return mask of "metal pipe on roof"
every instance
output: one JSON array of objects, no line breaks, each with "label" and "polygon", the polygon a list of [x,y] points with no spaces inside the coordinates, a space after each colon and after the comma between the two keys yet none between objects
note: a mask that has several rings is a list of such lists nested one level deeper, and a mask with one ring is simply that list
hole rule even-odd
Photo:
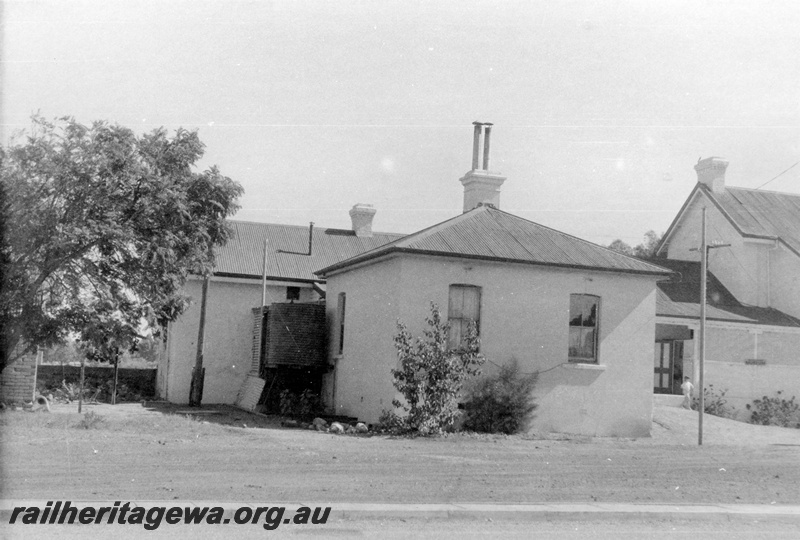
[{"label": "metal pipe on roof", "polygon": [[474,129],[473,145],[472,166],[472,170],[477,170],[479,167],[479,161],[480,143],[482,127],[482,122],[473,121]]},{"label": "metal pipe on roof", "polygon": [[308,255],[311,256],[312,254],[313,240],[313,236],[314,222],[310,222],[309,229],[308,250]]},{"label": "metal pipe on roof", "polygon": [[268,243],[268,239],[269,238],[265,237],[264,242],[263,258],[262,275],[262,302],[261,304],[262,308],[266,306],[267,286],[267,263]]},{"label": "metal pipe on roof", "polygon": [[489,158],[490,144],[491,126],[494,124],[488,123],[484,123],[485,130],[484,139],[483,169],[489,171]]}]

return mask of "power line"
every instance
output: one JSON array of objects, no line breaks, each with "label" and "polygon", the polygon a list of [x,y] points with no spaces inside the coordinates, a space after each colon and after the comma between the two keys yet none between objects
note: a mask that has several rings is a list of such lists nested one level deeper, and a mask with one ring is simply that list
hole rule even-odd
[{"label": "power line", "polygon": [[788,168],[780,173],[779,174],[763,184],[754,189],[756,189],[756,190],[760,189],[779,177],[793,168],[799,164],[800,164],[800,160],[796,162]]}]

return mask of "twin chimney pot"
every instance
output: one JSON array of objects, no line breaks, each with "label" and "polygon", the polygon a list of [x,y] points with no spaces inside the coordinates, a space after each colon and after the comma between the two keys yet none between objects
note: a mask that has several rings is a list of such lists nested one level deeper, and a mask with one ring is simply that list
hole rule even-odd
[{"label": "twin chimney pot", "polygon": [[[507,178],[497,173],[489,171],[490,146],[492,123],[480,122],[475,121],[474,126],[472,168],[460,180],[464,188],[464,199],[463,212],[467,212],[481,205],[490,205],[499,209],[500,187]],[[376,210],[372,205],[359,203],[353,206],[349,212],[352,223],[352,229],[358,237],[372,237],[372,223]],[[482,167],[480,163],[481,153],[481,142],[483,142]]]},{"label": "twin chimney pot", "polygon": [[[492,123],[473,122],[474,128],[473,144],[472,167],[460,180],[464,188],[464,201],[463,212],[467,212],[482,204],[487,204],[499,208],[500,187],[507,178],[503,176],[489,171],[489,155]],[[479,164],[481,141],[483,137],[483,164],[482,169]]]}]

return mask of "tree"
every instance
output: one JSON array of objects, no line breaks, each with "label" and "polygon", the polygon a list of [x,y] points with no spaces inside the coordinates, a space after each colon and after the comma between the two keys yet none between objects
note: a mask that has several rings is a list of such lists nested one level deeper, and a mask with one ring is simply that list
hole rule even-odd
[{"label": "tree", "polygon": [[405,427],[423,434],[438,433],[452,426],[458,413],[458,402],[463,385],[468,378],[479,374],[484,358],[479,352],[479,340],[475,323],[470,325],[462,345],[456,349],[448,346],[449,323],[443,321],[437,305],[431,303],[431,314],[426,320],[428,327],[424,332],[425,339],[413,338],[402,323],[398,321],[398,332],[394,338],[400,369],[392,370],[394,387],[405,397],[405,404],[395,399],[392,404],[408,413],[402,421]]},{"label": "tree", "polygon": [[644,235],[644,241],[633,248],[620,239],[616,239],[612,243],[608,245],[608,248],[623,254],[645,259],[655,257],[657,248],[664,234],[659,235],[654,230],[649,230]]},{"label": "tree", "polygon": [[612,243],[608,245],[608,248],[612,250],[626,255],[633,256],[634,254],[633,248],[625,242],[620,239],[615,239]]},{"label": "tree", "polygon": [[49,346],[74,333],[98,352],[130,348],[138,338],[143,320],[157,331],[184,311],[188,300],[179,293],[189,273],[208,273],[213,266],[213,246],[223,244],[231,234],[225,219],[238,209],[236,201],[243,191],[240,185],[221,174],[215,166],[198,173],[195,166],[205,149],[196,132],[179,129],[170,137],[163,128],[138,136],[128,128],[99,121],[87,127],[66,116],[51,122],[34,115],[30,134],[18,134],[1,153],[2,213],[6,220],[2,246],[2,284],[0,291],[0,322],[3,338],[0,369],[38,346]]}]

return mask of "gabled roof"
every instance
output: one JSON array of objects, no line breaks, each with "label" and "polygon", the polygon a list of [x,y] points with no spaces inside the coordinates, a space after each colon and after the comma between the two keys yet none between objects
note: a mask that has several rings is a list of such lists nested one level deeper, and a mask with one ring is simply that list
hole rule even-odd
[{"label": "gabled roof", "polygon": [[346,267],[397,252],[422,254],[494,261],[509,262],[638,274],[669,275],[669,271],[652,264],[625,255],[499,210],[489,205],[483,205],[456,217],[400,239],[368,252],[323,268],[316,273],[322,276]]},{"label": "gabled roof", "polygon": [[[671,280],[659,282],[656,309],[657,316],[700,319],[700,288],[701,266],[699,262],[664,259],[653,259],[654,262],[675,272]],[[791,327],[800,327],[800,320],[775,309],[745,305],[738,301],[733,294],[709,271],[707,283],[707,309],[706,316],[708,320]]]},{"label": "gabled roof", "polygon": [[756,238],[778,240],[800,257],[800,195],[794,194],[726,186],[722,192],[715,193],[699,182],[689,196],[662,239],[657,251],[659,253],[664,249],[690,203],[698,191],[706,196],[720,211],[736,230],[745,238]]},{"label": "gabled roof", "polygon": [[311,255],[308,255],[309,241],[309,227],[239,221],[229,221],[234,234],[227,244],[216,249],[215,275],[233,277],[261,278],[263,269],[264,240],[268,239],[267,274],[269,279],[291,281],[320,281],[312,271],[373,249],[402,237],[402,234],[375,233],[370,237],[359,237],[351,230],[314,227]]},{"label": "gabled roof", "polygon": [[726,187],[723,193],[711,195],[742,232],[746,236],[774,238],[778,238],[800,256],[800,195],[786,193],[731,187]]}]

